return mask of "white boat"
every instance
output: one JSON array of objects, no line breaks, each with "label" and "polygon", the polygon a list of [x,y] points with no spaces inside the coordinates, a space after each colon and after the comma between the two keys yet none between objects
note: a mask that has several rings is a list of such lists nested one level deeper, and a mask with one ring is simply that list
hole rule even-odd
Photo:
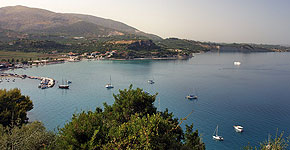
[{"label": "white boat", "polygon": [[110,78],[110,83],[105,85],[106,88],[109,89],[114,88],[114,87],[111,83],[111,75]]},{"label": "white boat", "polygon": [[218,124],[213,134],[213,139],[218,141],[222,141],[225,139],[223,137],[218,135]]},{"label": "white boat", "polygon": [[[69,85],[68,84],[64,84],[63,80],[62,79],[62,84],[60,85],[59,86],[60,89],[69,89]],[[67,83],[67,82],[66,81],[66,83]]]},{"label": "white boat", "polygon": [[154,84],[155,83],[154,80],[148,80],[149,85],[150,84]]},{"label": "white boat", "polygon": [[234,125],[236,126],[233,126],[236,132],[243,132],[244,131],[243,127],[239,125]]},{"label": "white boat", "polygon": [[69,85],[59,85],[59,88],[62,89],[69,89]]},{"label": "white boat", "polygon": [[235,61],[234,64],[236,66],[240,66],[241,64],[241,62],[237,61]]},{"label": "white boat", "polygon": [[198,96],[194,95],[190,95],[192,94],[186,96],[186,98],[190,100],[194,99],[198,99]]}]

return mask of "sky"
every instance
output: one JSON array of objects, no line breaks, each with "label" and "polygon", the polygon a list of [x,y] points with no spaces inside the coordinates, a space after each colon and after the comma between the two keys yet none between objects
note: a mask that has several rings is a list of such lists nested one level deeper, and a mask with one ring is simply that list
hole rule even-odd
[{"label": "sky", "polygon": [[239,43],[276,44],[281,44],[290,45],[290,0],[0,0],[0,7],[19,5],[47,9],[55,12],[68,13],[76,13],[87,14],[114,20],[119,21],[145,32],[155,34],[164,38],[173,37],[202,41],[220,42],[231,43],[235,42]]}]

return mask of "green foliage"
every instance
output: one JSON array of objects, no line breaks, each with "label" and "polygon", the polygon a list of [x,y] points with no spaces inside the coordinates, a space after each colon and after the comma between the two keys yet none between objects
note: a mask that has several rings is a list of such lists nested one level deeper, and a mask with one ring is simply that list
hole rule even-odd
[{"label": "green foliage", "polygon": [[198,130],[197,130],[193,132],[193,124],[189,125],[191,126],[186,125],[185,142],[183,149],[184,150],[188,149],[192,149],[193,148],[195,150],[203,150],[205,149],[205,145],[202,141],[200,137],[198,135]]},{"label": "green foliage", "polygon": [[67,124],[66,124],[64,128],[60,129],[58,141],[58,145],[60,149],[88,149],[94,147],[99,146],[102,144],[104,144],[106,136],[104,134],[107,129],[104,127],[101,112],[100,114],[98,110],[95,112],[90,112],[92,111],[86,112],[88,113],[83,112],[77,115],[73,115],[72,120],[72,121]]},{"label": "green foliage", "polygon": [[172,113],[168,113],[168,110],[161,112],[157,112],[157,111],[153,104],[157,94],[153,95],[149,95],[139,88],[133,90],[132,85],[128,89],[120,90],[118,95],[114,95],[115,101],[112,107],[104,102],[104,111],[98,107],[95,112],[83,112],[73,116],[72,121],[66,124],[64,128],[61,128],[57,139],[57,149],[93,149],[91,150],[100,149],[157,149],[155,150],[164,149],[185,149],[204,150],[204,144],[200,139],[197,131],[192,132],[193,125],[187,127],[187,131],[184,139],[184,134],[179,122],[178,119],[174,118]]},{"label": "green foliage", "polygon": [[165,149],[163,150],[170,149],[180,149],[182,143],[178,140],[180,135],[174,133],[170,131],[176,127],[176,125],[172,123],[167,119],[162,118],[160,114],[156,114],[144,116],[141,118],[137,113],[134,115],[132,115],[130,121],[129,121],[114,129],[110,131],[109,136],[111,140],[104,148],[107,149],[153,149],[160,150]]},{"label": "green foliage", "polygon": [[15,124],[20,125],[21,125],[28,122],[27,113],[29,111],[34,108],[32,102],[28,96],[21,95],[21,91],[20,90],[15,88],[8,91],[6,89],[2,90],[0,90],[0,124],[1,124],[6,127],[6,126]]},{"label": "green foliage", "polygon": [[46,131],[45,128],[41,122],[34,122],[23,126],[19,128],[19,127],[15,126],[12,128],[4,127],[0,124],[0,149],[3,150],[32,150],[49,149],[53,149],[54,147],[55,141],[55,137],[54,133]]},{"label": "green foliage", "polygon": [[278,130],[274,139],[269,136],[269,139],[262,143],[261,142],[259,147],[254,147],[249,145],[243,148],[246,150],[285,150],[289,149],[289,137],[286,137],[286,138],[282,135],[284,135],[283,131],[279,136],[278,134]]},{"label": "green foliage", "polygon": [[130,120],[131,115],[133,115],[136,113],[140,114],[142,116],[149,114],[152,115],[150,114],[156,113],[156,108],[153,104],[156,98],[157,94],[153,95],[150,95],[144,92],[143,91],[142,89],[138,88],[136,90],[132,89],[132,84],[127,91],[127,89],[121,90],[119,90],[119,94],[115,95],[113,95],[115,100],[114,104],[111,106],[104,104],[105,106],[105,112],[104,112],[106,116],[111,118],[119,123],[128,122],[126,121]]}]

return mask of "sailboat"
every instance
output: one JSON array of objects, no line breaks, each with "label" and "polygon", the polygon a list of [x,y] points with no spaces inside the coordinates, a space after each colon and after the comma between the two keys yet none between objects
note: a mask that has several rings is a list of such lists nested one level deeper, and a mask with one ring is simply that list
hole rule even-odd
[{"label": "sailboat", "polygon": [[110,78],[110,83],[105,85],[106,88],[109,89],[114,88],[114,87],[111,83],[111,75]]},{"label": "sailboat", "polygon": [[[193,99],[198,99],[198,97],[197,94],[195,95],[194,94],[190,94],[185,97],[186,99],[193,100]],[[196,91],[196,90],[195,90]],[[196,93],[196,92],[195,93]]]},{"label": "sailboat", "polygon": [[[69,89],[69,85],[68,84],[64,84],[63,80],[62,79],[62,84],[60,85],[59,86],[60,89]],[[66,81],[66,83],[67,83],[67,82]]]},{"label": "sailboat", "polygon": [[213,139],[218,141],[222,141],[225,139],[223,137],[218,135],[218,124],[213,134]]}]

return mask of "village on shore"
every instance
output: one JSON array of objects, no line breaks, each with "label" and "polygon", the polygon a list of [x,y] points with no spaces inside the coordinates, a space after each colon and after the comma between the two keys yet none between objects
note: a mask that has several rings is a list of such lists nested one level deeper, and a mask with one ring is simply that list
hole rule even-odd
[{"label": "village on shore", "polygon": [[[127,60],[129,59],[127,59],[114,57],[114,56],[117,52],[117,50],[113,50],[111,51],[107,51],[103,53],[97,51],[89,53],[86,53],[88,52],[82,54],[70,52],[66,54],[64,54],[49,58],[39,58],[35,60],[23,61],[4,61],[0,62],[0,71],[3,71],[11,69],[24,68],[28,68],[34,66],[39,66],[46,65],[63,63],[68,62],[78,62],[82,60]],[[186,59],[193,57],[193,55],[183,54],[178,54],[180,55],[175,55],[168,57],[148,57],[134,58],[128,60],[131,60],[139,60],[152,59],[165,60]],[[183,51],[177,49],[173,51],[175,51],[180,53]]]}]

